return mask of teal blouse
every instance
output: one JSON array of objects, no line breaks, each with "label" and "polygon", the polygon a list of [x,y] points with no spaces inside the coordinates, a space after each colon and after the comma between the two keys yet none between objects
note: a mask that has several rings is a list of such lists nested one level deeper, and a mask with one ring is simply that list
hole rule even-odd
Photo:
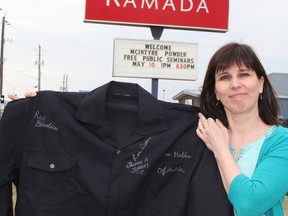
[{"label": "teal blouse", "polygon": [[[242,149],[237,160],[237,165],[239,162],[239,166],[243,173],[235,177],[230,186],[228,197],[233,206],[238,216],[284,216],[282,205],[285,195],[288,190],[288,129],[281,126],[275,127],[271,127],[269,131],[261,138]],[[233,149],[230,145],[230,149],[233,154]],[[247,160],[250,163],[246,163],[246,158]],[[259,152],[259,158],[257,156]]]}]

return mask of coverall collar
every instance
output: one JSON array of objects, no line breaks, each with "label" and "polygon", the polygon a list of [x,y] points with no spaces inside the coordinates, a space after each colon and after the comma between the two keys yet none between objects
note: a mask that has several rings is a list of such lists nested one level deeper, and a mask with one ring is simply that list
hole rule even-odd
[{"label": "coverall collar", "polygon": [[128,97],[135,97],[135,100],[138,100],[138,106],[137,123],[140,131],[142,135],[155,133],[169,129],[166,115],[165,110],[162,106],[160,101],[153,97],[152,95],[137,84],[128,83],[112,81],[100,87],[95,89],[87,94],[81,102],[79,108],[77,112],[77,118],[81,121],[91,124],[100,126],[104,124],[107,120],[106,115],[106,104],[110,93],[111,94],[124,94]]}]

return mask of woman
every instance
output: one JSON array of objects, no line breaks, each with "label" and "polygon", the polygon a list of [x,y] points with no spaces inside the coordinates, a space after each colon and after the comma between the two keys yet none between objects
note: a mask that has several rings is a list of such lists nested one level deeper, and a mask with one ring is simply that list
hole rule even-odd
[{"label": "woman", "polygon": [[197,130],[197,134],[214,154],[220,171],[223,183],[229,199],[234,208],[235,215],[240,216],[253,216],[279,216],[284,215],[282,205],[285,195],[288,190],[288,129],[280,126],[277,117],[279,109],[274,91],[269,81],[265,71],[260,61],[251,47],[244,44],[230,43],[220,48],[212,57],[208,66],[200,98],[200,106],[204,112],[209,113],[212,117],[206,118],[203,114],[199,113],[199,121]]}]

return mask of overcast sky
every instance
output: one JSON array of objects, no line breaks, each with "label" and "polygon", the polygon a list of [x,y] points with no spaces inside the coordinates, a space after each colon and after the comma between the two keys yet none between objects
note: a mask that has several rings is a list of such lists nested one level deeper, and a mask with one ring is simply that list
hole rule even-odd
[{"label": "overcast sky", "polygon": [[[41,60],[43,64],[41,68],[41,90],[59,90],[63,85],[63,75],[68,73],[68,91],[91,90],[112,80],[138,83],[151,93],[151,79],[121,78],[112,77],[113,53],[113,40],[116,38],[153,40],[149,27],[137,27],[84,23],[85,0],[0,0],[1,17],[5,16],[7,23],[5,27],[4,71],[3,94],[14,93],[22,97],[25,91],[37,90],[38,67],[35,63],[38,59],[39,46],[41,46]],[[209,60],[215,51],[221,46],[229,42],[240,42],[249,44],[254,48],[268,73],[288,73],[288,0],[231,0],[229,8],[229,31],[225,33],[202,32],[198,31],[164,29],[161,39],[163,41],[198,43],[198,79],[194,81],[159,80],[158,98],[168,101],[174,96],[184,89],[197,89],[201,86],[206,68]]]}]

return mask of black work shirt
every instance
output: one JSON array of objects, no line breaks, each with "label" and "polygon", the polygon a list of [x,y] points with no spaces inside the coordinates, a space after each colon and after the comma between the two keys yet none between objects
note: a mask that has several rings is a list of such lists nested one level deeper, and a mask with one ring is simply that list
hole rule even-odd
[{"label": "black work shirt", "polygon": [[88,93],[67,93],[47,91],[39,92],[35,98],[28,98],[10,102],[6,107],[0,123],[0,216],[11,216],[11,181],[17,186],[16,216],[203,216],[220,216],[233,215],[231,207],[221,181],[218,169],[213,155],[196,135],[199,109],[195,107],[160,101],[156,99],[137,84],[110,82]]}]

